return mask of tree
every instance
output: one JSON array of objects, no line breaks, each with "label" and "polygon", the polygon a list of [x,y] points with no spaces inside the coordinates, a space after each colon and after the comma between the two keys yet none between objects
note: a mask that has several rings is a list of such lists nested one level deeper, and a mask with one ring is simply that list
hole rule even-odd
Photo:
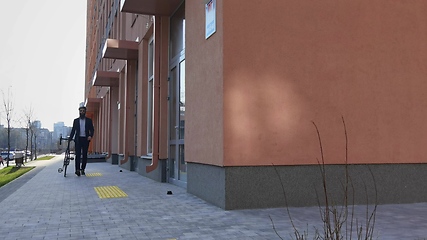
[{"label": "tree", "polygon": [[[30,130],[32,126],[31,122],[32,120],[33,114],[33,110],[31,106],[30,107],[25,113],[24,111],[25,120],[26,128],[25,126],[26,134],[26,139],[25,156],[25,162],[27,162],[27,157],[28,147],[30,135]],[[31,151],[32,153],[32,148]]]},{"label": "tree", "polygon": [[[36,160],[37,158],[37,138],[39,134],[40,130],[36,124],[36,121],[33,121],[31,124],[30,130],[31,136],[30,141],[31,139],[31,158],[32,160]],[[33,148],[34,146],[34,150]],[[34,159],[33,157],[34,155]]]},{"label": "tree", "polygon": [[33,123],[29,122],[30,128],[29,126],[30,136],[30,152],[31,152],[30,156],[30,160],[33,160],[33,156],[34,152],[33,147],[34,129],[34,127]]},{"label": "tree", "polygon": [[[7,125],[7,148],[8,156],[10,155],[10,139],[11,125],[10,125],[13,114],[13,103],[11,99],[11,96],[10,87],[9,87],[7,95],[7,99],[6,97],[3,91],[2,90],[3,100],[4,114],[5,114]],[[9,165],[9,160],[10,162],[9,156],[7,159],[7,168]]]},{"label": "tree", "polygon": [[34,157],[35,155],[34,160],[37,160],[37,142],[38,128],[34,128],[35,132],[34,130],[34,143],[35,141],[34,155]]}]

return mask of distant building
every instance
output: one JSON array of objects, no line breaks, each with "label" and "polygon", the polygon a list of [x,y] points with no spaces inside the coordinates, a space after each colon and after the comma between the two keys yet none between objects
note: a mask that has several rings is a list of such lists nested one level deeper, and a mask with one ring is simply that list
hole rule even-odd
[{"label": "distant building", "polygon": [[53,138],[54,139],[59,139],[61,135],[64,137],[68,136],[71,130],[71,128],[64,125],[64,122],[59,122],[54,124]]},{"label": "distant building", "polygon": [[41,122],[38,120],[34,121],[33,122],[33,126],[34,126],[39,129],[41,128]]}]

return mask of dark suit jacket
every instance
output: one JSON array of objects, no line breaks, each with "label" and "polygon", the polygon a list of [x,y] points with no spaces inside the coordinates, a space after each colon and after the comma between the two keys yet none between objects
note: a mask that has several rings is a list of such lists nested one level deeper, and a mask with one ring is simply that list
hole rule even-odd
[{"label": "dark suit jacket", "polygon": [[[77,144],[79,138],[80,128],[80,121],[79,123],[80,118],[76,118],[73,122],[73,126],[70,135],[71,140],[74,136],[74,140]],[[93,123],[91,119],[86,117],[85,126],[85,131],[86,137],[90,137],[89,136],[93,137],[94,132],[94,128]]]}]

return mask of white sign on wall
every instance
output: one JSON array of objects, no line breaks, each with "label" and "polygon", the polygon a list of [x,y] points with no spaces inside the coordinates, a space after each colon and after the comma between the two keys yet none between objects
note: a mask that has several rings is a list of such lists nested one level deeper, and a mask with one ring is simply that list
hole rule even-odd
[{"label": "white sign on wall", "polygon": [[216,32],[216,0],[209,0],[205,5],[205,39],[209,38],[210,36]]}]

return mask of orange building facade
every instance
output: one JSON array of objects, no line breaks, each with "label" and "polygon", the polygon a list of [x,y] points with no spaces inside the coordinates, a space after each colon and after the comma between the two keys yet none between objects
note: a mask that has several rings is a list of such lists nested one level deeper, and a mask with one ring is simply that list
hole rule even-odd
[{"label": "orange building facade", "polygon": [[279,0],[257,1],[221,0],[88,0],[85,94],[88,112],[94,121],[96,135],[91,146],[93,151],[108,153],[108,162],[155,180],[185,187],[188,192],[224,209],[233,209],[317,205],[318,201],[322,202],[323,180],[327,182],[328,194],[340,203],[346,183],[352,188],[351,202],[357,204],[372,203],[399,203],[427,201],[426,185],[427,139],[427,80],[427,44],[427,2],[420,0],[374,1],[360,0],[345,2],[337,0],[315,1],[295,1]]}]

